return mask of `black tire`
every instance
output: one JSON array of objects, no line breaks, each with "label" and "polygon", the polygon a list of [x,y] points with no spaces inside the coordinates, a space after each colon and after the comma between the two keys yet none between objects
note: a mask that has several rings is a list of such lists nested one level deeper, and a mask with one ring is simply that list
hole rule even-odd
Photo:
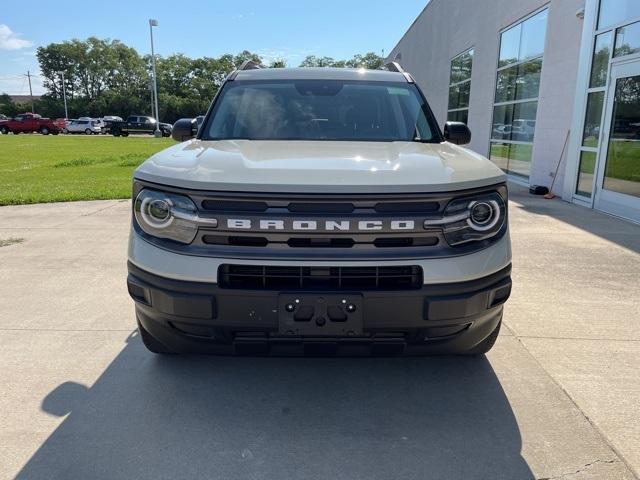
[{"label": "black tire", "polygon": [[0,133],[4,135],[5,135],[11,132],[10,131],[6,126],[4,126],[0,128]]},{"label": "black tire", "polygon": [[88,129],[85,129],[84,133],[87,135],[91,135],[92,133],[91,129],[87,128]]},{"label": "black tire", "polygon": [[127,137],[129,136],[129,132],[121,132],[121,134],[123,137]]},{"label": "black tire", "polygon": [[151,352],[160,355],[172,354],[173,352],[164,345],[157,340],[147,331],[142,326],[139,320],[137,320],[139,334],[143,344]]},{"label": "black tire", "polygon": [[488,337],[471,349],[463,353],[466,355],[483,355],[490,351],[496,342],[501,327],[502,319],[500,321],[492,333]]},{"label": "black tire", "polygon": [[51,131],[52,135],[53,135],[55,136],[59,134],[61,132],[57,131],[53,131],[52,133]]},{"label": "black tire", "polygon": [[16,131],[12,133],[15,135],[19,135],[21,132]]},{"label": "black tire", "polygon": [[43,135],[48,135],[50,132],[48,127],[41,127],[40,129],[40,133]]}]

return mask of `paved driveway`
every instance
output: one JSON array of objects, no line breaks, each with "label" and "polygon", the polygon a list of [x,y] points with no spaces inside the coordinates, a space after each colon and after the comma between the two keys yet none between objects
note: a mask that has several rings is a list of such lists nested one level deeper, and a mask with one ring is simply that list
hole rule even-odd
[{"label": "paved driveway", "polygon": [[514,292],[506,310],[506,326],[494,349],[486,358],[289,359],[158,357],[146,353],[136,335],[132,304],[125,289],[125,254],[130,204],[125,201],[101,201],[0,208],[0,266],[0,478],[57,479],[356,479],[633,479],[640,469],[640,227],[562,202],[534,198],[514,187],[511,211],[514,252]]}]

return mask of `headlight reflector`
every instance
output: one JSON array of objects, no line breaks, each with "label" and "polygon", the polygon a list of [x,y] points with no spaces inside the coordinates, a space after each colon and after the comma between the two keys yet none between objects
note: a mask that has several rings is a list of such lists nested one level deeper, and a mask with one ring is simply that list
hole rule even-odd
[{"label": "headlight reflector", "polygon": [[470,197],[455,199],[448,204],[442,218],[425,220],[424,224],[425,228],[441,227],[446,240],[452,246],[488,239],[498,234],[502,229],[506,220],[506,206],[505,199],[497,192],[489,192]]},{"label": "headlight reflector", "polygon": [[198,230],[197,211],[195,204],[188,197],[153,190],[143,189],[138,195],[134,203],[134,214],[137,223],[144,232],[155,237],[168,239],[187,244],[191,243],[194,239]]}]

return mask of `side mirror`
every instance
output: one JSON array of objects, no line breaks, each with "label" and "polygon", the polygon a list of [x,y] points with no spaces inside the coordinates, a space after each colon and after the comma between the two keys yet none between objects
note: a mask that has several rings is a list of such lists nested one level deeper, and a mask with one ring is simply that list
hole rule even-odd
[{"label": "side mirror", "polygon": [[471,139],[471,132],[468,127],[465,123],[449,121],[445,123],[444,132],[445,139],[450,142],[459,145],[465,145],[470,143]]},{"label": "side mirror", "polygon": [[172,134],[172,138],[177,141],[182,142],[193,138],[197,135],[198,129],[197,123],[195,119],[184,118],[179,120],[173,125]]}]

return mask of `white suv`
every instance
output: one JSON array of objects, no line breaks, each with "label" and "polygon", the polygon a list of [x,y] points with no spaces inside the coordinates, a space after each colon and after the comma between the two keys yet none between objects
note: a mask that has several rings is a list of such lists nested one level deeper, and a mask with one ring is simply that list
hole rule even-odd
[{"label": "white suv", "polygon": [[301,355],[483,354],[490,349],[498,336],[505,302],[511,291],[511,254],[507,217],[507,188],[503,172],[485,158],[457,145],[468,143],[471,135],[465,124],[448,122],[442,133],[413,78],[394,63],[385,71],[337,69],[260,69],[249,62],[226,79],[199,129],[193,120],[178,121],[173,130],[174,139],[189,139],[152,156],[134,172],[132,218],[128,260],[128,290],[135,303],[141,340],[155,353],[205,352],[222,354]]},{"label": "white suv", "polygon": [[102,129],[102,121],[84,117],[86,118],[75,119],[71,120],[67,125],[65,129],[65,133],[83,133],[88,135],[93,134],[97,134],[101,133]]}]

